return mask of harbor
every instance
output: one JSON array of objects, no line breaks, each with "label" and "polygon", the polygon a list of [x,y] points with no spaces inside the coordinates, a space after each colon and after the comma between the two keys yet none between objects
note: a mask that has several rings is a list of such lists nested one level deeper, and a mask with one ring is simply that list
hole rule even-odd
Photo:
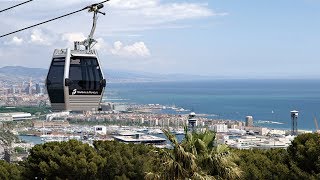
[{"label": "harbor", "polygon": [[[313,131],[301,130],[295,130],[295,127],[291,130],[272,129],[259,126],[254,126],[254,120],[252,116],[246,116],[246,122],[225,120],[217,120],[205,118],[201,115],[199,116],[192,112],[188,114],[181,115],[171,114],[163,114],[143,113],[139,111],[129,113],[123,112],[116,113],[112,112],[106,113],[101,112],[97,113],[91,112],[84,115],[59,113],[61,114],[52,114],[47,116],[48,121],[33,121],[33,126],[14,129],[23,141],[35,144],[58,141],[56,142],[67,141],[73,139],[91,144],[95,141],[117,141],[125,143],[148,144],[163,148],[170,148],[170,144],[161,129],[167,129],[178,138],[179,141],[183,140],[185,133],[185,127],[190,131],[202,131],[209,130],[216,133],[216,144],[225,144],[233,148],[240,149],[258,149],[287,148],[297,134],[308,133]],[[64,117],[68,117],[68,120],[60,120]],[[89,117],[91,120],[84,120]]]}]

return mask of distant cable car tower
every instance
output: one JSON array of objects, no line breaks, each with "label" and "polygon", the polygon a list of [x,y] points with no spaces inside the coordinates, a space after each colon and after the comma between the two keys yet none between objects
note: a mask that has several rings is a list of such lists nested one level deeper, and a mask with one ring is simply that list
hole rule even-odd
[{"label": "distant cable car tower", "polygon": [[292,125],[291,135],[298,135],[297,125],[298,115],[299,112],[295,110],[294,110],[289,113],[291,113],[291,117]]},{"label": "distant cable car tower", "polygon": [[[99,11],[103,6],[103,4],[94,4],[88,7],[89,11],[94,13],[93,18],[93,23],[91,31],[87,39],[80,42],[74,42],[74,51],[69,48],[65,49],[55,49],[54,51],[52,60],[46,80],[46,85],[51,105],[53,111],[79,111],[100,110],[100,104],[106,84],[106,80],[104,78],[97,52],[92,47],[98,42],[92,38],[96,27],[97,17],[98,12],[104,15],[106,14]],[[80,48],[84,45],[84,49]]]},{"label": "distant cable car tower", "polygon": [[191,130],[194,131],[196,126],[197,126],[197,122],[196,115],[194,112],[191,112],[188,117],[188,125]]}]

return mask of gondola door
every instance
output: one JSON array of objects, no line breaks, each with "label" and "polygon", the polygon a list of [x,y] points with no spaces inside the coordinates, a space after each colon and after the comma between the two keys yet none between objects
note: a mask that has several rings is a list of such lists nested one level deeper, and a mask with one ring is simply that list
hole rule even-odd
[{"label": "gondola door", "polygon": [[63,84],[64,78],[65,58],[63,57],[59,57],[61,58],[53,58],[47,77],[46,81],[46,85],[51,105],[53,111],[61,111],[65,109],[64,88],[64,82]]},{"label": "gondola door", "polygon": [[70,49],[68,48],[66,49],[57,49],[54,51],[52,60],[50,65],[48,74],[45,82],[47,90],[51,105],[52,111],[63,111],[67,110],[66,103],[67,103],[65,90],[65,86],[64,81],[68,74],[66,72],[66,68],[67,70],[69,66],[70,54]]}]

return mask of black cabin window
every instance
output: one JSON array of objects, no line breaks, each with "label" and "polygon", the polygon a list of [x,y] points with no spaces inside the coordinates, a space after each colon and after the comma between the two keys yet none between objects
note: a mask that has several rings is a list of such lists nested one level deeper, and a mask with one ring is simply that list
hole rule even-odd
[{"label": "black cabin window", "polygon": [[52,61],[47,78],[47,82],[46,82],[48,93],[51,103],[64,103],[64,87],[63,83],[64,73],[65,59],[63,58],[54,58]]},{"label": "black cabin window", "polygon": [[70,63],[69,78],[72,82],[72,85],[70,85],[70,89],[85,90],[101,90],[102,88],[100,84],[100,82],[102,79],[102,74],[96,58],[82,57],[72,57]]}]

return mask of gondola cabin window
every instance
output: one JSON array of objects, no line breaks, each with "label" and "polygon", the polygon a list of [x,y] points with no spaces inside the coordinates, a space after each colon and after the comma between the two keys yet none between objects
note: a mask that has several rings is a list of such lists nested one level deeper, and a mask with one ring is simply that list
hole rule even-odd
[{"label": "gondola cabin window", "polygon": [[100,70],[98,62],[96,58],[84,57],[72,57],[70,63],[69,78],[72,82],[71,86],[70,84],[70,89],[84,90],[87,91],[101,91],[103,87],[101,85],[100,81],[103,79],[102,76],[101,70]]},{"label": "gondola cabin window", "polygon": [[46,83],[47,88],[51,103],[64,103],[64,88],[63,83],[64,77],[64,73],[65,59],[63,58],[54,58],[50,67]]}]

